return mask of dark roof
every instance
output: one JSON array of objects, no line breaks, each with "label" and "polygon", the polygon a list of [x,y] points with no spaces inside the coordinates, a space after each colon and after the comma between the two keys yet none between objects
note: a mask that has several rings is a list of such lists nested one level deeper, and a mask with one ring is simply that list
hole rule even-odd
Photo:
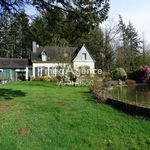
[{"label": "dark roof", "polygon": [[45,52],[46,53],[48,57],[48,61],[59,61],[61,59],[65,61],[66,59],[66,61],[71,58],[72,59],[77,49],[76,47],[71,47],[63,48],[51,46],[47,46],[45,47],[41,47],[37,48],[36,53],[32,53],[32,61],[40,61],[41,59],[41,54],[44,50]]},{"label": "dark roof", "polygon": [[28,59],[24,59],[14,58],[0,58],[0,69],[7,68],[21,69],[26,68],[29,64]]}]

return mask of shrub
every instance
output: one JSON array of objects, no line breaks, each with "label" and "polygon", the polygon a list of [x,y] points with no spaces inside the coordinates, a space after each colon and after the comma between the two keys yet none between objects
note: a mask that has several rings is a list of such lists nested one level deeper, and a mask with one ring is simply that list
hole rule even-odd
[{"label": "shrub", "polygon": [[94,95],[96,97],[96,101],[99,103],[106,102],[107,100],[108,91],[106,89],[96,85],[95,83],[94,85],[90,86],[90,90]]},{"label": "shrub", "polygon": [[116,68],[115,70],[111,72],[112,78],[115,80],[119,80],[119,79],[123,81],[125,81],[127,78],[127,74],[125,70],[123,69],[125,68]]},{"label": "shrub", "polygon": [[128,79],[126,82],[127,85],[135,85],[136,83],[136,81],[134,80]]},{"label": "shrub", "polygon": [[49,76],[43,76],[39,77],[32,77],[31,80],[34,81],[43,81],[56,82],[58,81],[58,78],[57,77]]},{"label": "shrub", "polygon": [[109,72],[104,72],[102,73],[103,77],[107,77],[107,78],[111,77],[111,73]]},{"label": "shrub", "polygon": [[32,77],[31,80],[34,81],[43,81],[43,78],[41,77]]},{"label": "shrub", "polygon": [[50,77],[48,76],[43,76],[43,81],[50,81]]},{"label": "shrub", "polygon": [[58,81],[57,77],[54,77],[54,76],[50,78],[50,82],[58,82]]},{"label": "shrub", "polygon": [[149,83],[150,77],[150,67],[146,66],[141,68],[140,69],[133,72],[129,75],[130,79],[137,81],[135,82],[144,83]]}]

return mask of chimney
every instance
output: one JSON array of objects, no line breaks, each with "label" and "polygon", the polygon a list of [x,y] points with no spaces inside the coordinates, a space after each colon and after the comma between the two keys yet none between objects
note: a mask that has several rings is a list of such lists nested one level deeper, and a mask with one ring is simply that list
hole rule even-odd
[{"label": "chimney", "polygon": [[32,44],[32,52],[35,53],[36,53],[36,50],[37,46],[35,41],[33,41]]}]

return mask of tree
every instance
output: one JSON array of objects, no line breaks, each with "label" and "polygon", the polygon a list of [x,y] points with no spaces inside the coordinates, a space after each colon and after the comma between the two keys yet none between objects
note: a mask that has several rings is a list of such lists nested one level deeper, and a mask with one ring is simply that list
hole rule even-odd
[{"label": "tree", "polygon": [[58,9],[64,12],[65,13],[73,13],[75,16],[76,20],[83,20],[83,22],[87,22],[86,24],[91,26],[95,24],[97,25],[98,23],[103,21],[107,18],[107,14],[109,9],[109,0],[79,0],[77,1],[71,0],[32,0],[1,0],[0,3],[0,9],[2,14],[4,10],[8,11],[10,13],[16,12],[20,12],[20,8],[22,11],[24,7],[26,4],[29,4],[36,7],[40,12],[42,12],[46,10],[48,11],[52,9]]},{"label": "tree", "polygon": [[0,12],[1,16],[6,10],[8,13],[15,13],[20,11],[20,8],[22,10],[24,6],[24,4],[27,4],[28,2],[28,0],[1,0],[0,3]]},{"label": "tree", "polygon": [[34,0],[32,4],[37,7],[37,9],[43,12],[43,11],[56,8],[57,9],[61,10],[66,13],[73,13],[76,18],[76,20],[81,19],[82,19],[85,21],[90,21],[86,23],[93,25],[91,24],[96,24],[103,21],[107,18],[107,14],[109,9],[109,0],[80,0],[76,1],[72,0],[57,0],[59,1],[51,0],[49,1],[45,0]]},{"label": "tree", "polygon": [[118,29],[116,25],[115,25],[113,21],[109,21],[108,25],[107,23],[104,30],[103,28],[97,26],[88,33],[90,34],[85,35],[85,39],[83,40],[79,40],[86,44],[87,47],[90,51],[96,62],[96,68],[101,68],[106,71],[107,71],[113,68],[114,64],[114,55],[115,51],[116,39],[118,33]]},{"label": "tree", "polygon": [[12,45],[11,41],[14,40],[14,39],[10,33],[10,30],[13,19],[14,19],[12,15],[11,15],[5,11],[3,15],[1,16],[0,17],[0,36],[1,34],[0,41],[0,56],[3,57],[9,57],[11,52]]},{"label": "tree", "polygon": [[5,12],[1,17],[1,23],[0,21],[1,31],[1,39],[0,41],[1,57],[28,57],[30,52],[31,42],[29,28],[29,21],[27,16],[24,12],[20,12],[20,14],[16,14],[15,16],[10,15],[9,13]]},{"label": "tree", "polygon": [[84,40],[81,40],[82,43],[80,44],[85,43],[87,47],[90,51],[96,62],[96,68],[101,68],[103,65],[103,61],[102,56],[103,58],[102,54],[103,50],[104,36],[102,31],[101,28],[97,27],[94,28],[94,29],[89,32],[89,34],[87,34]]},{"label": "tree", "polygon": [[103,66],[106,71],[111,71],[109,70],[113,69],[114,65],[115,55],[115,51],[117,44],[115,43],[118,43],[118,37],[117,37],[119,32],[118,27],[119,26],[115,24],[117,23],[113,23],[115,22],[111,19],[112,20],[109,20],[107,24],[106,23],[104,30],[103,28],[104,37],[103,48],[104,62],[104,66]]},{"label": "tree", "polygon": [[[122,58],[123,64],[122,68],[123,67],[125,67],[127,71],[132,71],[136,69],[138,64],[138,58],[140,54],[140,46],[141,42],[137,32],[133,26],[131,22],[126,26],[121,17],[120,15],[119,25],[120,31],[121,40],[120,38],[121,43],[120,41],[120,46],[117,51],[118,54],[122,54],[121,55],[122,56],[118,59],[116,60],[120,60],[120,58]],[[120,55],[118,55],[116,55],[118,56]]]},{"label": "tree", "polygon": [[118,79],[122,80],[126,80],[127,78],[127,74],[125,70],[123,69],[125,68],[117,68],[111,72],[113,80],[114,79],[115,80],[120,80]]},{"label": "tree", "polygon": [[12,57],[19,57],[28,58],[30,53],[31,41],[31,36],[29,24],[29,20],[27,15],[26,15],[24,11],[22,12],[19,13],[21,14],[16,14],[16,15],[13,22],[11,26],[10,33],[11,35],[15,35],[15,41],[14,45],[15,47],[14,52]]},{"label": "tree", "polygon": [[[34,6],[38,9],[41,14],[35,18],[30,27],[29,25],[29,21],[26,25],[27,21],[25,24],[29,30],[28,32],[24,27],[22,23],[18,26],[18,32],[13,35],[17,34],[16,39],[19,33],[20,38],[20,42],[16,43],[20,46],[22,38],[22,42],[26,40],[29,41],[27,38],[25,38],[28,33],[29,40],[34,40],[38,42],[41,46],[49,45],[52,41],[55,35],[59,35],[61,39],[65,39],[71,46],[77,46],[81,45],[81,42],[84,42],[86,38],[90,31],[94,29],[96,27],[107,18],[107,14],[109,10],[109,0],[80,0],[76,1],[70,0],[16,0],[1,0],[0,2],[1,14],[4,14],[5,10],[8,14],[12,14],[14,18],[18,18],[22,16],[23,18],[22,12],[23,11],[26,4]],[[17,23],[13,23],[13,28],[16,28]],[[28,41],[26,44],[22,43],[22,46],[28,45],[27,47],[29,46]],[[24,28],[27,32],[27,34],[22,29]],[[16,47],[15,46],[16,51],[20,51],[20,49],[16,49]],[[5,43],[8,43],[7,40],[5,39]],[[15,41],[11,42],[9,43],[14,43],[15,43]],[[24,16],[24,22],[25,20],[25,14]],[[11,31],[12,34],[15,31]],[[15,22],[19,22],[17,21],[15,20]],[[15,39],[14,37],[11,39]]]},{"label": "tree", "polygon": [[145,41],[144,33],[142,39],[141,44],[142,50],[141,54],[139,58],[140,63],[141,61],[140,65],[144,66],[149,65],[150,65],[150,46],[148,45],[146,39]]},{"label": "tree", "polygon": [[30,31],[32,35],[32,39],[42,46],[44,46],[51,42],[52,37],[51,36],[51,32],[46,30],[46,28],[48,25],[46,21],[44,20],[42,16],[37,16],[32,23],[30,27]]},{"label": "tree", "polygon": [[47,11],[42,14],[43,15],[37,16],[36,16],[31,24],[31,26],[30,30],[32,34],[34,40],[38,43],[43,46],[48,45],[51,43],[53,38],[55,38],[56,35],[59,35],[59,37],[68,40],[65,37],[66,33],[69,29],[67,28],[66,30],[65,18],[64,14],[59,10],[57,9],[54,9]]}]

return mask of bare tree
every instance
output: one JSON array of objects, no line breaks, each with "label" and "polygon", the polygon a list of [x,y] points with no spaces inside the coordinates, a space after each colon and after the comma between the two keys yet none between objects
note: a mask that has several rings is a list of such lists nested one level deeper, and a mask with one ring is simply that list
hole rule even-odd
[{"label": "bare tree", "polygon": [[119,37],[118,39],[119,30],[117,25],[114,21],[113,19],[110,19],[105,25],[103,29],[104,36],[103,49],[103,57],[104,67],[106,70],[110,70],[113,66],[115,58],[115,51],[118,45],[118,41]]}]

